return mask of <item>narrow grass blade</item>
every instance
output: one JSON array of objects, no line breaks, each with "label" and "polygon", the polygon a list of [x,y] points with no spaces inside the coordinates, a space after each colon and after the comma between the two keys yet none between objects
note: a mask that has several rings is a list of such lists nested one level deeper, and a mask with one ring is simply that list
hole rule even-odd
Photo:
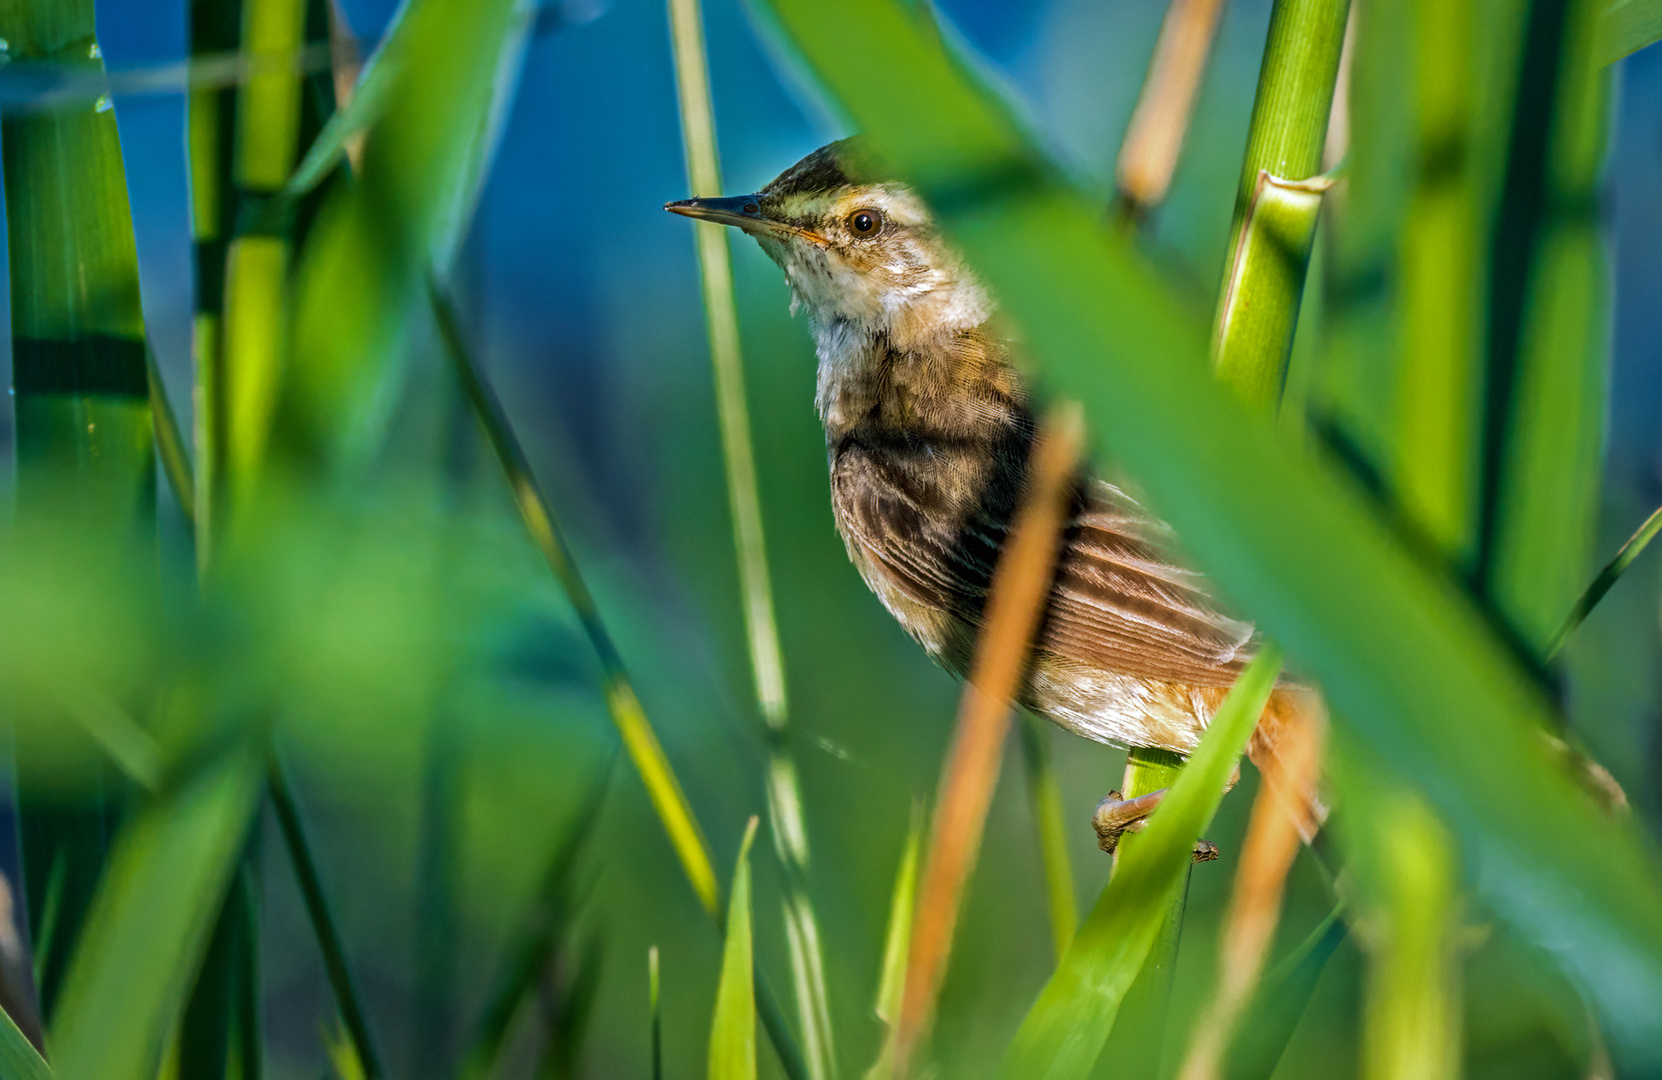
[{"label": "narrow grass blade", "polygon": [[1037,831],[1045,878],[1049,917],[1056,957],[1060,960],[1075,931],[1078,920],[1072,869],[1068,853],[1060,790],[1052,765],[1046,722],[1034,716],[1025,716],[1020,726],[1030,801]]},{"label": "narrow grass blade", "polygon": [[655,944],[649,948],[648,956],[651,1080],[663,1080],[662,1028],[661,1015],[659,950]]},{"label": "narrow grass blade", "polygon": [[1655,0],[1607,0],[1600,4],[1594,55],[1599,64],[1611,64],[1662,39],[1662,4]]},{"label": "narrow grass blade", "polygon": [[1610,820],[1541,742],[1538,729],[1552,724],[1552,709],[1514,653],[1457,586],[1406,546],[1352,473],[1323,457],[1302,454],[1209,375],[1205,337],[1178,289],[1119,236],[1100,229],[1100,202],[1067,188],[1002,106],[891,0],[850,0],[833,11],[805,0],[766,0],[780,27],[898,176],[913,182],[1020,332],[1026,349],[1049,383],[1084,400],[1101,449],[1133,475],[1200,567],[1324,688],[1337,734],[1353,734],[1377,762],[1410,772],[1471,857],[1472,883],[1495,912],[1549,952],[1597,1007],[1619,1066],[1662,1069],[1662,895],[1653,848],[1630,823]]},{"label": "narrow grass blade", "polygon": [[[713,372],[748,651],[758,706],[769,729],[768,798],[770,829],[788,882],[783,904],[805,1061],[811,1080],[826,1080],[834,1074],[835,1051],[818,922],[807,888],[809,847],[797,770],[787,748],[788,704],[784,665],[775,616],[749,418],[727,228],[708,222],[694,222]],[[694,196],[720,196],[722,187],[700,0],[668,0],[688,180]]]},{"label": "narrow grass blade", "polygon": [[50,1033],[54,1075],[71,1080],[151,1080],[165,1039],[179,1018],[255,812],[262,778],[257,756],[250,747],[240,747],[202,773],[155,797],[118,834],[96,897],[76,949]]},{"label": "narrow grass blade", "polygon": [[681,787],[640,704],[613,640],[577,567],[557,521],[499,401],[472,358],[447,295],[435,282],[429,287],[433,311],[445,347],[474,414],[508,482],[527,530],[569,599],[600,662],[606,680],[605,695],[609,711],[698,898],[710,915],[720,911],[716,882],[708,848]]},{"label": "narrow grass blade", "polygon": [[23,1034],[9,1014],[0,1010],[0,1074],[11,1080],[52,1080],[53,1073],[39,1052]]},{"label": "narrow grass blade", "polygon": [[1280,651],[1267,646],[1237,681],[1137,844],[1128,846],[1112,879],[1020,1028],[1000,1071],[1001,1077],[1059,1080],[1089,1076],[1124,996],[1143,965],[1192,857],[1193,845],[1215,813],[1229,777],[1267,701],[1280,669]]},{"label": "narrow grass blade", "polygon": [[1251,1011],[1237,1029],[1237,1036],[1225,1060],[1226,1076],[1231,1080],[1270,1080],[1278,1065],[1309,1003],[1328,960],[1347,935],[1347,927],[1340,917],[1341,909],[1337,907],[1308,938],[1262,980]]},{"label": "narrow grass blade", "polygon": [[878,1059],[865,1074],[865,1080],[893,1080],[895,1065],[894,1026],[900,1014],[905,984],[907,962],[915,907],[923,825],[921,808],[915,807],[893,887],[880,970],[880,978],[874,1001],[874,1013],[889,1029]]},{"label": "narrow grass blade", "polygon": [[1623,545],[1577,601],[1550,643],[1546,652],[1549,658],[1556,655],[1570,635],[1579,626],[1662,529],[1662,507],[1658,507]]},{"label": "narrow grass blade", "polygon": [[1232,1037],[1257,985],[1279,920],[1286,877],[1300,848],[1304,800],[1320,780],[1324,719],[1314,709],[1298,714],[1284,726],[1252,810],[1222,934],[1217,985],[1212,1001],[1196,1022],[1178,1080],[1216,1080],[1223,1076]]},{"label": "narrow grass blade", "polygon": [[272,757],[267,772],[267,783],[273,807],[322,956],[326,972],[340,1012],[342,1022],[365,1080],[376,1080],[384,1074],[370,1031],[366,1014],[352,979],[341,940],[290,788],[280,762]]},{"label": "narrow grass blade", "polygon": [[711,1029],[707,1074],[710,1080],[755,1080],[757,1073],[755,1026],[756,1014],[753,975],[754,965],[751,920],[751,883],[749,853],[759,820],[752,816],[744,834],[731,887],[723,959]]},{"label": "narrow grass blade", "polygon": [[516,1014],[536,986],[539,973],[547,969],[552,954],[578,910],[572,895],[578,858],[592,835],[617,768],[609,764],[588,793],[568,832],[558,841],[542,879],[542,883],[525,916],[522,934],[504,950],[509,958],[489,995],[458,1073],[465,1080],[482,1080],[492,1073]]},{"label": "narrow grass blade", "polygon": [[1028,665],[1032,641],[1044,610],[1084,441],[1083,419],[1076,405],[1056,405],[1041,423],[1027,467],[1027,491],[995,566],[983,624],[961,700],[955,733],[943,774],[923,866],[919,900],[908,953],[904,993],[894,1029],[895,1071],[903,1077],[931,1022],[949,957],[963,893],[976,859],[1000,765],[1011,708]]},{"label": "narrow grass blade", "polygon": [[149,402],[157,449],[165,476],[188,525],[195,527],[195,482],[187,445],[152,352],[147,343],[145,351]]},{"label": "narrow grass blade", "polygon": [[1170,0],[1140,94],[1115,164],[1118,204],[1124,213],[1133,218],[1144,217],[1166,199],[1224,5],[1222,0]]}]

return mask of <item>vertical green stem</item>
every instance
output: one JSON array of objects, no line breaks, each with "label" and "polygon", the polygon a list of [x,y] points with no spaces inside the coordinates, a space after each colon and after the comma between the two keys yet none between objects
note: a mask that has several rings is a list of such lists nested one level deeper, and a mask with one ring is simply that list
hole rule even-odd
[{"label": "vertical green stem", "polygon": [[[1175,892],[1172,907],[1160,927],[1142,969],[1127,992],[1116,1025],[1116,1030],[1135,1033],[1135,1038],[1115,1039],[1125,1054],[1146,1054],[1141,1060],[1121,1060],[1127,1075],[1158,1075],[1174,975],[1184,920],[1192,863],[1184,869],[1182,883]],[[1176,781],[1184,760],[1173,752],[1151,748],[1132,748],[1128,754],[1122,789],[1123,798],[1132,799],[1169,787]],[[1128,843],[1133,846],[1141,840],[1134,833],[1122,837],[1115,859],[1116,868]]]},{"label": "vertical green stem", "polygon": [[1451,1080],[1460,1073],[1458,965],[1454,937],[1460,880],[1450,835],[1418,796],[1399,790],[1378,806],[1383,819],[1374,823],[1379,895],[1371,924],[1370,961],[1366,990],[1363,1071],[1364,1080]]},{"label": "vertical green stem", "polygon": [[[108,96],[36,110],[7,109],[1,122],[8,229],[18,507],[27,515],[69,509],[84,523],[105,533],[135,531],[152,520],[155,494],[153,438],[135,246],[115,115]],[[101,786],[75,804],[40,784],[40,766],[25,740],[17,748],[18,797],[27,901],[43,1010],[50,1017],[104,858],[110,825]],[[0,0],[7,59],[13,67],[37,63],[102,75],[92,0]]]},{"label": "vertical green stem", "polygon": [[[225,393],[222,329],[227,249],[235,221],[236,198],[232,185],[237,91],[234,85],[193,87],[188,96],[187,131],[196,280],[193,343],[195,374],[195,531],[199,564],[205,567],[215,542],[214,527],[220,515],[219,504],[224,488],[225,450],[228,426]],[[240,48],[241,0],[192,0],[189,14],[192,57],[221,56]]]},{"label": "vertical green stem", "polygon": [[[1266,273],[1278,264],[1266,259],[1261,272],[1253,273],[1242,263],[1242,236],[1260,186],[1260,173],[1284,181],[1305,181],[1318,174],[1343,44],[1350,0],[1276,0],[1272,13],[1234,212],[1224,290],[1219,305],[1220,346],[1216,359],[1219,377],[1254,401],[1273,404],[1279,397],[1291,346],[1313,230],[1299,237],[1295,230],[1283,244],[1280,258],[1289,269],[1277,274]],[[1256,336],[1231,347],[1222,332],[1229,324],[1229,302],[1243,298],[1260,307],[1273,306],[1281,315],[1276,333]]]},{"label": "vertical green stem", "polygon": [[[727,228],[713,223],[694,222],[701,275],[749,655],[757,701],[768,728],[769,756],[767,782],[770,828],[787,883],[783,909],[806,1062],[812,1080],[822,1080],[835,1074],[835,1055],[818,922],[807,890],[809,847],[797,769],[788,749],[788,709],[783,662],[772,596],[745,388]],[[669,9],[689,181],[694,196],[720,196],[722,188],[699,0],[670,0]]]}]

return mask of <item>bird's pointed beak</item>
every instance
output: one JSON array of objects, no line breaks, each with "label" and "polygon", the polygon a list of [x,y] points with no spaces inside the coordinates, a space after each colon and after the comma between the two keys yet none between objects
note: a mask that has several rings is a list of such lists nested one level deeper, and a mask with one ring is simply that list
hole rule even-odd
[{"label": "bird's pointed beak", "polygon": [[812,231],[772,219],[765,214],[757,194],[727,197],[695,198],[665,203],[664,210],[697,219],[733,226],[753,235],[781,239],[802,238],[823,246],[825,240]]}]

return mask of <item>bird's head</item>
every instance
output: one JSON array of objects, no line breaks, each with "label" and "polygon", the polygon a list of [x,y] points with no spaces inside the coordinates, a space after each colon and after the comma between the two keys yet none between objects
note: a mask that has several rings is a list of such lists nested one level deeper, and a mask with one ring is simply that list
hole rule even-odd
[{"label": "bird's head", "polygon": [[670,212],[738,227],[756,238],[766,253],[783,269],[797,304],[805,306],[822,330],[882,333],[901,346],[978,326],[992,309],[985,292],[959,257],[940,237],[922,200],[905,184],[872,178],[860,165],[858,143],[847,139],[812,152],[754,195],[691,199],[665,204]]}]

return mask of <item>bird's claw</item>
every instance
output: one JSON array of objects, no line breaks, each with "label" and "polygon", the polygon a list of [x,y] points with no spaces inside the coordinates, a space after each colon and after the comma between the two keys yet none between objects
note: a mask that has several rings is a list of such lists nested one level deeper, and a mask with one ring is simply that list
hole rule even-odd
[{"label": "bird's claw", "polygon": [[[1115,853],[1121,836],[1128,832],[1139,832],[1145,827],[1148,816],[1162,800],[1169,789],[1164,788],[1127,801],[1119,791],[1112,791],[1100,802],[1093,815],[1093,823],[1101,849],[1111,855]],[[1195,862],[1207,862],[1219,858],[1219,849],[1209,841],[1202,839],[1195,843],[1193,858]]]}]

